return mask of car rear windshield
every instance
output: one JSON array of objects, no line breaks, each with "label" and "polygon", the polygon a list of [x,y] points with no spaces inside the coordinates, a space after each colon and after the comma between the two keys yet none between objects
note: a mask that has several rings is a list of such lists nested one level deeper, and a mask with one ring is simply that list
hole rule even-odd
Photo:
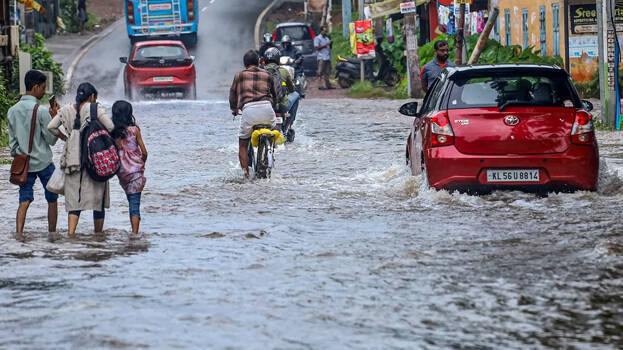
[{"label": "car rear windshield", "polygon": [[160,45],[156,46],[147,46],[139,48],[137,51],[134,59],[137,60],[164,59],[183,59],[187,57],[186,52],[184,48],[180,46]]},{"label": "car rear windshield", "polygon": [[277,34],[276,41],[280,42],[282,37],[286,35],[290,37],[292,41],[312,40],[311,32],[307,26],[289,26],[287,27],[282,27],[277,30]]},{"label": "car rear windshield", "polygon": [[454,82],[448,103],[448,109],[454,109],[484,107],[501,107],[505,105],[518,104],[525,106],[545,106],[578,107],[579,101],[575,92],[571,87],[569,80],[566,76],[560,75],[516,74],[518,75],[506,74],[498,75],[458,78]]}]

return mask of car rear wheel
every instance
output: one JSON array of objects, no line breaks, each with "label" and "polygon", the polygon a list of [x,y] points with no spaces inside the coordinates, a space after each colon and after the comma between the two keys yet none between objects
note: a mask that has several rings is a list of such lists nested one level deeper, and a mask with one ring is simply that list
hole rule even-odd
[{"label": "car rear wheel", "polygon": [[127,99],[131,101],[135,101],[139,100],[140,96],[140,94],[137,88],[130,85],[125,87],[125,95]]},{"label": "car rear wheel", "polygon": [[194,84],[189,88],[188,88],[186,92],[185,97],[188,100],[195,100],[197,99],[196,84]]},{"label": "car rear wheel", "polygon": [[421,182],[421,186],[425,189],[430,189],[430,185],[428,177],[426,165],[424,159],[424,155],[422,155],[422,167]]}]

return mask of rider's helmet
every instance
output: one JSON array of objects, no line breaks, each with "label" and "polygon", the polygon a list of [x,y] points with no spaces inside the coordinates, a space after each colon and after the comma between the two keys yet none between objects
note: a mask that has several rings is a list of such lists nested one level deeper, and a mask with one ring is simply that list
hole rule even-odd
[{"label": "rider's helmet", "polygon": [[289,35],[284,35],[281,40],[281,46],[285,49],[289,49],[292,44],[292,43],[291,39]]},{"label": "rider's helmet", "polygon": [[268,33],[265,33],[263,37],[264,39],[264,43],[266,43],[267,44],[272,42],[272,34]]},{"label": "rider's helmet", "polygon": [[272,47],[268,49],[267,49],[265,53],[264,54],[264,58],[267,64],[270,63],[274,63],[278,64],[281,56],[281,53],[278,48]]}]

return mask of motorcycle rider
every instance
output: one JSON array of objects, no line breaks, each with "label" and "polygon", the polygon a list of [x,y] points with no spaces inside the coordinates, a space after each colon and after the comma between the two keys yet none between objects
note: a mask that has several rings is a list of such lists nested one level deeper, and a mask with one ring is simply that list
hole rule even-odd
[{"label": "motorcycle rider", "polygon": [[281,101],[282,105],[286,107],[285,110],[290,114],[288,122],[292,125],[295,121],[299,105],[300,98],[300,94],[295,91],[295,87],[289,72],[285,68],[281,68],[278,64],[282,53],[276,48],[269,48],[265,53],[265,69],[271,69],[275,68],[279,70],[282,80],[286,85],[287,94],[283,101]]},{"label": "motorcycle rider", "polygon": [[281,52],[282,56],[286,56],[291,57],[294,61],[294,67],[296,74],[300,74],[299,73],[302,67],[303,60],[303,56],[299,49],[292,45],[291,39],[289,35],[284,35],[281,41],[281,48],[282,46]]},{"label": "motorcycle rider", "polygon": [[263,43],[258,52],[258,54],[260,58],[260,60],[263,60],[266,50],[272,47],[276,47],[273,41],[273,36],[269,33],[265,33],[263,37]]}]

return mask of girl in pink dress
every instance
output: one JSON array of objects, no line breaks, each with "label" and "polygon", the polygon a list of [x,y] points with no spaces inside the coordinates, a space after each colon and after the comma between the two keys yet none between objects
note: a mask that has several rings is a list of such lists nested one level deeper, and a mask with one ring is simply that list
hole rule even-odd
[{"label": "girl in pink dress", "polygon": [[126,194],[129,204],[130,219],[133,233],[138,235],[141,217],[140,214],[140,208],[141,194],[144,188],[146,181],[144,174],[145,170],[145,164],[148,154],[142,138],[140,130],[135,122],[132,105],[126,101],[118,101],[113,104],[112,110],[114,129],[111,135],[115,140],[121,162],[121,166],[117,175],[120,183]]}]

